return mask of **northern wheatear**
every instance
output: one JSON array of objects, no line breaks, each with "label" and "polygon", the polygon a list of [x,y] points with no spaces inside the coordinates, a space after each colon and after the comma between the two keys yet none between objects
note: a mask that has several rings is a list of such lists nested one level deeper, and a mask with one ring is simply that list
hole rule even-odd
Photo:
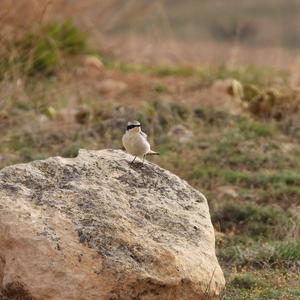
[{"label": "northern wheatear", "polygon": [[143,162],[146,155],[158,155],[160,154],[151,150],[149,142],[147,140],[147,135],[143,132],[141,130],[141,126],[140,122],[136,121],[131,121],[133,122],[128,122],[128,123],[125,134],[123,135],[122,140],[123,145],[128,153],[134,156],[134,158],[130,164],[131,164],[135,161],[136,157],[140,157]]}]

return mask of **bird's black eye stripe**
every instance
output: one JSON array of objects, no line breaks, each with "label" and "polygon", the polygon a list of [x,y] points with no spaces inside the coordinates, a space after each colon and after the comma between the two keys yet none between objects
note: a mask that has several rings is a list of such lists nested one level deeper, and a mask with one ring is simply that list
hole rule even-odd
[{"label": "bird's black eye stripe", "polygon": [[141,125],[128,125],[127,128],[127,130],[129,130],[136,127],[141,127]]}]

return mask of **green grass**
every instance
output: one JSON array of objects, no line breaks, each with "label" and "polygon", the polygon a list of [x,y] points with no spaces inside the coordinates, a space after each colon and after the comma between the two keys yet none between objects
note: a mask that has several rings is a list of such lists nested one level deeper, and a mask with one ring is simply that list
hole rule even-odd
[{"label": "green grass", "polygon": [[221,231],[226,233],[227,232],[234,231],[235,235],[242,235],[245,237],[251,237],[251,239],[256,240],[268,239],[269,240],[273,239],[277,240],[286,237],[293,227],[293,219],[291,215],[278,207],[267,206],[263,207],[259,205],[250,203],[241,203],[229,202],[217,210],[212,217],[213,222],[219,226]]},{"label": "green grass", "polygon": [[[295,240],[283,241],[284,242],[277,241],[261,243],[253,243],[249,238],[245,243],[245,238],[242,238],[244,244],[236,239],[237,243],[234,245],[225,246],[224,248],[219,250],[219,257],[224,264],[234,265],[240,270],[246,267],[261,269],[292,268],[296,268],[299,260],[300,252],[300,242]],[[277,237],[275,233],[273,237]]]},{"label": "green grass", "polygon": [[287,82],[290,74],[286,71],[252,65],[234,67],[230,67],[225,65],[213,66],[208,67],[204,66],[190,66],[186,65],[172,66],[150,66],[139,64],[131,64],[109,57],[102,57],[103,60],[106,67],[124,72],[125,73],[141,73],[159,77],[182,77],[180,78],[194,77],[206,83],[212,83],[216,80],[232,79],[235,79],[246,85],[256,85],[260,87],[264,87],[280,78],[283,82]]},{"label": "green grass", "polygon": [[243,289],[250,290],[262,285],[263,285],[261,281],[259,281],[256,277],[251,274],[247,273],[249,274],[239,274],[235,275],[233,279],[231,280],[230,285],[234,287],[239,289]]},{"label": "green grass", "polygon": [[[137,94],[129,85],[128,91],[119,97],[102,95],[99,91],[91,94],[92,85],[86,86],[76,77],[72,80],[77,60],[74,56],[83,55],[89,51],[85,36],[69,23],[59,23],[44,27],[38,36],[30,34],[24,36],[19,46],[23,55],[13,58],[24,62],[24,68],[19,69],[24,77],[22,89],[1,96],[0,129],[0,168],[13,163],[24,162],[59,155],[66,157],[75,157],[80,148],[96,149],[109,148],[121,148],[121,138],[128,119],[140,120],[154,149],[160,152],[160,157],[150,158],[162,167],[170,170],[204,193],[208,199],[213,223],[222,236],[218,239],[217,254],[227,279],[227,289],[222,299],[238,300],[243,299],[298,299],[300,292],[294,274],[300,260],[299,227],[296,210],[300,197],[300,152],[296,146],[287,151],[285,146],[296,145],[296,135],[290,131],[298,124],[284,125],[281,121],[262,118],[258,115],[245,113],[237,117],[218,108],[206,108],[200,101],[193,105],[189,105],[189,97],[198,97],[198,90],[194,92],[189,89],[191,81],[196,81],[200,87],[209,85],[218,79],[235,78],[243,84],[252,84],[252,90],[247,87],[248,99],[264,92],[263,87],[269,85],[281,72],[247,66],[238,68],[214,67],[156,66],[134,65],[103,57],[105,66],[101,74],[107,78],[115,74],[125,80],[131,71],[141,75],[141,85],[151,83]],[[168,133],[171,128],[179,123],[193,132],[193,139],[186,144],[182,144]],[[187,93],[182,96],[184,101],[164,100],[164,98],[175,99],[179,97],[167,83],[166,77],[172,77],[172,85],[179,79],[179,88],[186,87]],[[236,196],[221,193],[224,186],[235,191]],[[58,75],[61,70],[68,75],[66,80]],[[8,76],[4,85],[8,87],[12,84]],[[5,66],[8,73],[12,73],[11,64]],[[129,97],[135,105],[124,104]],[[281,278],[285,284],[277,283],[274,278]],[[35,62],[28,60],[29,55]],[[293,97],[291,92],[287,100]]]},{"label": "green grass", "polygon": [[167,91],[167,87],[165,85],[157,83],[157,85],[156,83],[153,87],[153,90],[158,93],[166,93]]},{"label": "green grass", "polygon": [[1,53],[2,59],[0,65],[0,78],[6,74],[18,70],[19,73],[30,75],[46,75],[48,76],[54,73],[57,69],[62,67],[69,56],[88,53],[87,37],[69,21],[65,21],[66,22],[53,23],[42,28],[38,31],[27,33],[21,37],[6,43],[1,49]]},{"label": "green grass", "polygon": [[245,119],[243,119],[239,121],[238,126],[239,132],[247,139],[261,138],[262,137],[264,138],[272,136],[273,133],[274,135],[274,128],[267,124],[262,122],[257,122]]},{"label": "green grass", "polygon": [[281,171],[273,172],[269,172],[265,171],[256,173],[235,171],[230,170],[226,170],[223,174],[225,183],[238,184],[244,187],[248,187],[250,188],[255,187],[259,187],[266,188],[271,185],[273,186],[277,186],[281,184],[286,185],[295,185],[300,186],[300,174],[295,171],[291,170],[287,170],[280,172]]},{"label": "green grass", "polygon": [[241,289],[233,285],[233,286],[230,287],[226,293],[227,294],[220,299],[225,300],[230,300],[234,299],[245,300],[283,300],[281,299],[297,300],[299,296],[299,292],[300,290],[286,289],[277,289],[270,286],[269,287],[261,288],[255,288],[250,290],[246,289]]}]

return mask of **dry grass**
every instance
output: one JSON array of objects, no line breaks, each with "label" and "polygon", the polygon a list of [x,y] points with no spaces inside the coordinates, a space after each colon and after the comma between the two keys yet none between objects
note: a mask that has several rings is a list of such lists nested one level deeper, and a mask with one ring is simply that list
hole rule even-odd
[{"label": "dry grass", "polygon": [[[72,2],[68,3],[62,0],[49,0],[41,2],[34,0],[27,1],[23,0],[16,2],[12,0],[3,0],[0,4],[0,12],[1,38],[16,34],[29,27],[35,26],[37,27],[50,21],[71,18],[78,25],[86,31],[90,33],[93,44],[103,52],[114,53],[120,58],[129,62],[148,64],[167,64],[178,63],[187,65],[202,64],[207,65],[224,64],[228,65],[255,64],[290,69],[294,72],[293,83],[297,85],[299,78],[297,67],[298,57],[279,41],[285,38],[292,31],[297,29],[297,26],[291,26],[290,30],[283,34],[283,22],[275,22],[276,27],[273,20],[279,18],[277,8],[280,9],[280,1],[275,2],[265,1],[263,5],[258,2],[248,1],[235,7],[236,3],[222,4],[217,1],[213,4],[205,4],[198,5],[194,0],[190,0],[182,6],[179,0],[171,7],[167,0],[146,2],[132,0],[124,2],[119,0],[107,1],[100,1],[93,0]],[[216,24],[227,24],[231,14],[234,20],[234,11],[241,11],[240,21],[252,19],[251,12],[260,8],[263,14],[254,17],[255,25],[264,29],[263,43],[245,44],[238,35],[233,41],[227,42],[220,40],[208,33],[202,34],[201,30],[209,30],[212,25],[212,15]],[[191,22],[186,32],[181,33],[182,21]],[[287,23],[292,21],[287,12],[283,17]],[[200,30],[188,38],[184,37],[193,30]],[[226,14],[220,15],[219,11],[229,11],[226,18]],[[265,18],[269,23],[260,24]],[[250,11],[248,17],[246,8]]]},{"label": "dry grass", "polygon": [[[53,155],[75,156],[79,148],[97,149],[110,147],[121,148],[120,139],[127,119],[140,119],[153,145],[162,155],[154,160],[162,166],[174,172],[207,195],[215,227],[220,231],[217,239],[218,255],[226,275],[228,286],[223,299],[298,299],[299,295],[299,205],[300,186],[298,170],[299,166],[299,90],[290,87],[289,81],[297,85],[297,67],[289,68],[294,59],[289,53],[278,48],[249,48],[239,43],[221,45],[208,39],[203,43],[182,41],[172,30],[172,19],[158,0],[147,6],[139,1],[128,1],[126,5],[119,8],[119,1],[79,1],[73,6],[63,1],[17,1],[11,9],[13,1],[3,0],[0,5],[1,51],[5,51],[5,40],[15,41],[30,29],[35,34],[41,34],[48,23],[64,16],[73,17],[75,22],[91,33],[91,41],[96,50],[91,52],[104,62],[103,68],[93,68],[85,63],[87,53],[83,51],[73,55],[66,54],[51,72],[28,72],[13,63],[1,73],[0,90],[0,167],[15,163],[45,158]],[[163,32],[154,29],[142,38],[132,32],[132,28],[156,10],[163,23]],[[173,126],[181,124],[193,132],[193,139],[186,144],[180,143],[168,133]],[[245,89],[244,99],[239,99],[229,88],[227,78],[236,78]],[[125,88],[104,88],[100,86],[107,79]],[[290,70],[290,75],[264,66],[269,65],[283,67]],[[241,63],[258,63],[258,66],[240,66]],[[282,116],[278,119],[272,114],[279,111]],[[25,12],[26,18],[21,17],[20,11]],[[9,53],[9,62],[15,53]],[[242,100],[247,100],[248,106],[243,105]],[[126,34],[122,36],[121,30],[125,30]]]}]

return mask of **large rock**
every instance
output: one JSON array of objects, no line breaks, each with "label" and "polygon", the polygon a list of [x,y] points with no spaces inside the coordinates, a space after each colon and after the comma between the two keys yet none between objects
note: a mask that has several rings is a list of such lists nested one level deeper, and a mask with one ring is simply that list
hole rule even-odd
[{"label": "large rock", "polygon": [[127,299],[156,300],[172,299],[185,300],[216,299],[224,286],[224,278],[215,255],[214,233],[205,197],[176,176],[148,162],[143,166],[139,162],[130,169],[129,162],[132,157],[118,150],[89,151],[81,150],[77,158],[66,158],[56,157],[41,161],[7,167],[0,171],[0,299],[95,299],[100,300]]}]

